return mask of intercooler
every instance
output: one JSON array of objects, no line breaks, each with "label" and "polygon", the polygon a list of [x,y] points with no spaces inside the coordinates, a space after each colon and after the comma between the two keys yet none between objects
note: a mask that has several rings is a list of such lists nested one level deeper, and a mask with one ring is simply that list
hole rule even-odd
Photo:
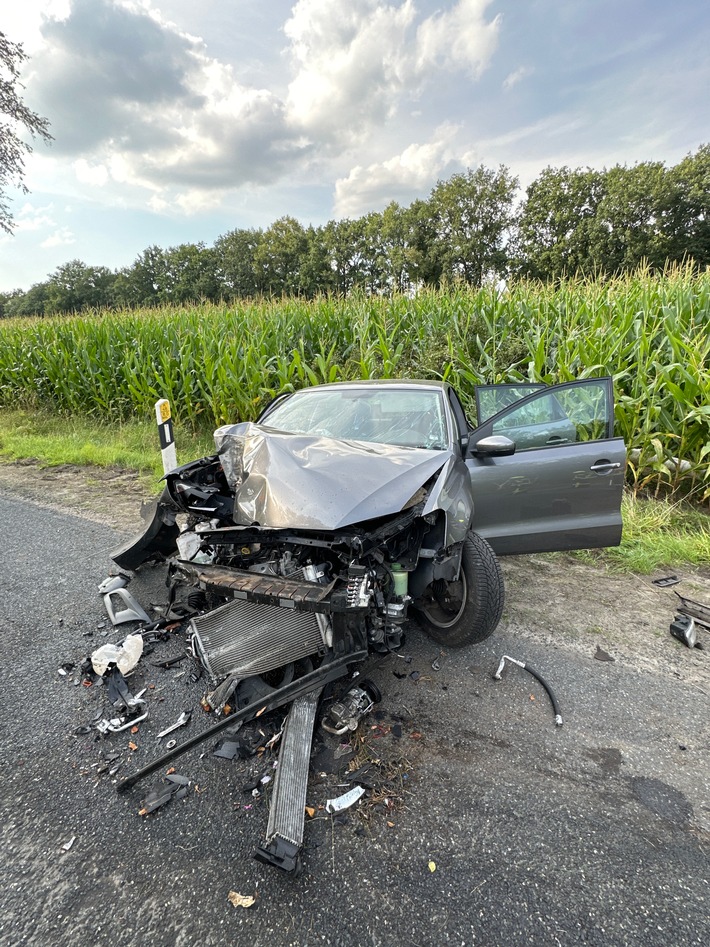
[{"label": "intercooler", "polygon": [[323,650],[323,639],[315,613],[241,600],[235,600],[191,620],[191,627],[195,652],[215,682],[231,674],[246,677],[266,672]]}]

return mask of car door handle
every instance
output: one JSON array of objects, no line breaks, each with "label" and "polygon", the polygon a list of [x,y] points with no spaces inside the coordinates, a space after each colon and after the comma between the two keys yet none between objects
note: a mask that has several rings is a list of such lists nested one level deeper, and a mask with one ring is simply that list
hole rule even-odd
[{"label": "car door handle", "polygon": [[606,472],[611,470],[620,468],[621,464],[619,462],[599,461],[590,467],[590,470],[596,472]]},{"label": "car door handle", "polygon": [[565,443],[569,443],[569,439],[558,435],[552,435],[546,440],[546,445],[550,446]]}]

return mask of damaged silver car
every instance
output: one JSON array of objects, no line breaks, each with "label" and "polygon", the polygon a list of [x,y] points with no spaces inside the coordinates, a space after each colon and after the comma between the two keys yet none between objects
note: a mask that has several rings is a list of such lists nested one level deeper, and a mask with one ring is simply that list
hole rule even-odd
[{"label": "damaged silver car", "polygon": [[623,440],[613,436],[613,398],[611,378],[594,378],[556,386],[508,385],[482,387],[476,391],[478,426],[470,426],[455,390],[446,383],[418,381],[366,381],[318,386],[279,396],[256,421],[224,426],[215,431],[216,453],[173,470],[145,533],[112,553],[117,565],[131,569],[156,556],[173,558],[175,580],[202,589],[209,607],[193,619],[194,646],[214,679],[261,674],[303,659],[398,648],[405,619],[413,616],[429,636],[449,648],[479,642],[495,631],[505,600],[497,555],[608,546],[621,542],[620,508],[626,455]]},{"label": "damaged silver car", "polygon": [[[229,700],[231,714],[118,783],[121,792],[206,739],[274,708],[292,705],[284,729],[266,834],[254,857],[291,873],[299,870],[311,742],[318,704],[323,691],[371,653],[399,648],[406,619],[414,617],[429,636],[449,648],[482,641],[496,629],[504,604],[503,583],[497,555],[619,544],[621,536],[620,508],[625,464],[624,441],[613,437],[612,379],[602,377],[555,386],[524,385],[483,387],[476,392],[478,426],[470,426],[456,392],[446,383],[398,381],[353,382],[311,388],[279,396],[254,423],[231,424],[215,431],[216,453],[173,470],[143,534],[111,553],[117,565],[134,570],[149,559],[167,558],[172,604],[185,597],[192,653],[209,673],[213,687],[204,702],[219,714]],[[333,734],[347,733],[380,696],[373,684],[359,680],[331,706],[322,728]]]}]

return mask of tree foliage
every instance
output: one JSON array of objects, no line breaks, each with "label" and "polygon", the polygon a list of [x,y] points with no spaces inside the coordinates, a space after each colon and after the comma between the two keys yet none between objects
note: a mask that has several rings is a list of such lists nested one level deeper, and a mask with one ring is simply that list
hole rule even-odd
[{"label": "tree foliage", "polygon": [[5,193],[9,187],[17,188],[24,193],[28,192],[24,179],[24,157],[32,151],[31,145],[21,137],[23,130],[34,139],[38,137],[47,142],[53,139],[48,130],[50,123],[24,104],[21,93],[23,87],[19,79],[21,65],[27,58],[22,45],[11,42],[4,33],[0,31],[0,228],[10,234],[13,230],[13,219]]},{"label": "tree foliage", "polygon": [[516,275],[549,282],[575,275],[611,276],[645,266],[658,272],[669,264],[693,260],[700,269],[710,265],[710,145],[704,145],[671,168],[654,161],[602,170],[547,167],[529,186],[520,207],[514,208],[519,184],[506,167],[491,169],[481,166],[438,182],[429,196],[404,207],[392,201],[382,212],[371,212],[357,219],[332,220],[320,227],[305,227],[291,215],[282,217],[265,230],[235,229],[218,238],[211,248],[199,243],[167,248],[147,247],[130,266],[115,273],[72,260],[26,293],[17,290],[0,296],[0,315],[26,315],[76,311],[94,307],[134,307],[285,295],[312,298],[324,292],[344,296],[356,290],[371,295],[405,294],[450,282],[476,287]]}]

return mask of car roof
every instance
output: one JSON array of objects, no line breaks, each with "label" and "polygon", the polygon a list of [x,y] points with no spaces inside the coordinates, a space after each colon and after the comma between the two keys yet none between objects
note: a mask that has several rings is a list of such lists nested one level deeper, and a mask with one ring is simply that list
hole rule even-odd
[{"label": "car roof", "polygon": [[336,382],[307,387],[299,390],[305,391],[368,387],[373,388],[381,387],[416,388],[433,388],[441,391],[449,387],[448,383],[439,380],[391,379],[370,379]]}]

